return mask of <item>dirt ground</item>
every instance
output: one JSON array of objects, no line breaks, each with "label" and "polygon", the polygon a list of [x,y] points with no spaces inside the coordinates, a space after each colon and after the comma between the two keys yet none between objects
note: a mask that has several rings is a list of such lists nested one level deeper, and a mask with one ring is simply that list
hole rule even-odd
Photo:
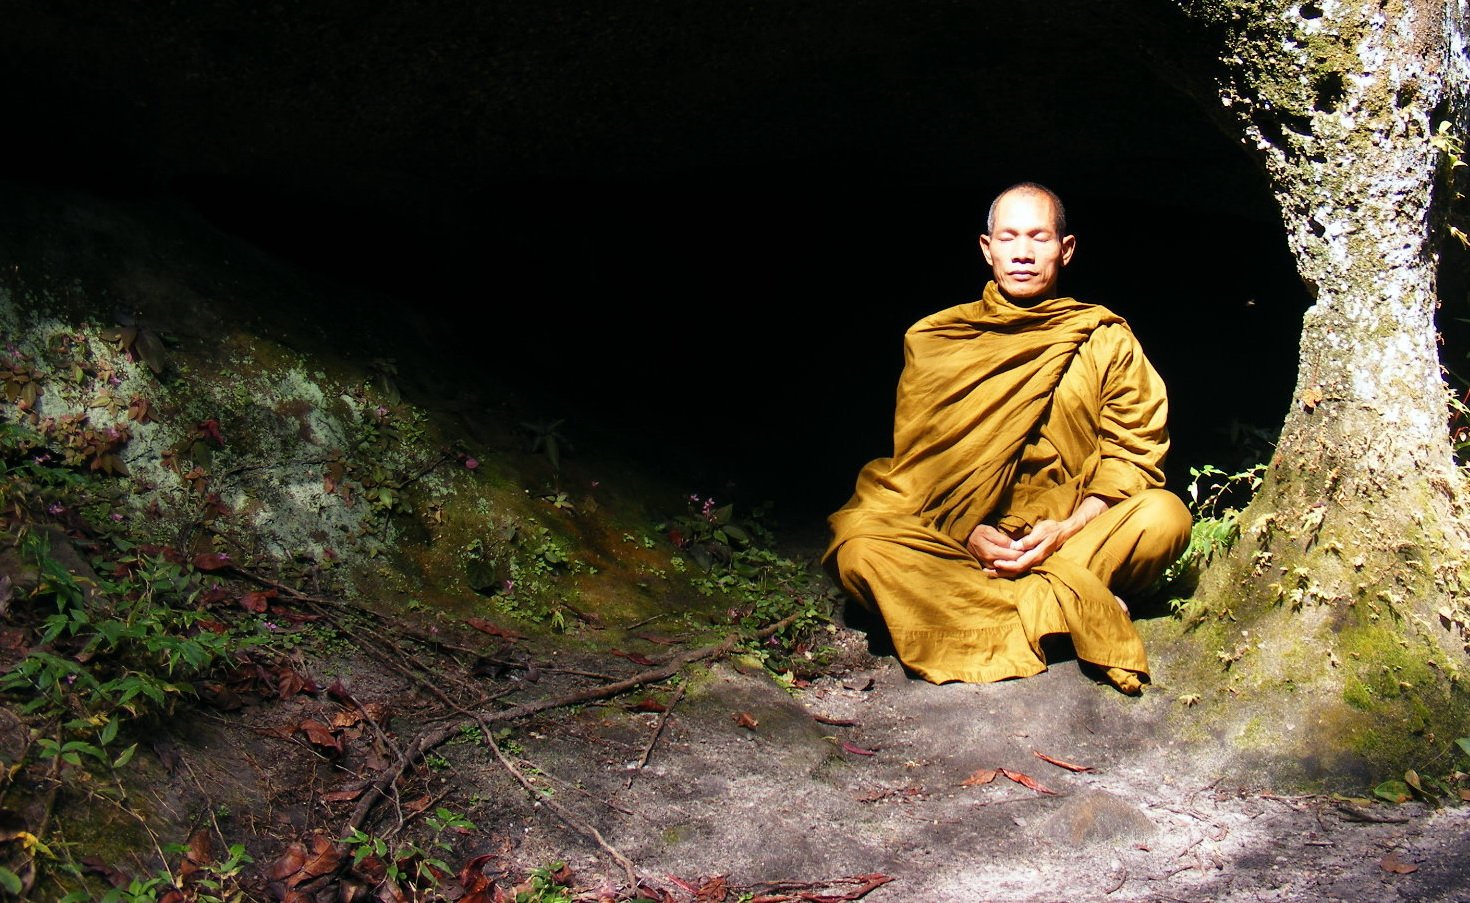
[{"label": "dirt ground", "polygon": [[[1213,772],[1224,751],[1190,748],[1161,733],[1160,694],[1128,699],[1064,661],[1035,678],[988,685],[933,685],[908,677],[893,658],[871,654],[864,632],[835,626],[825,640],[841,651],[822,677],[785,688],[748,655],[721,656],[686,667],[682,684],[666,682],[494,724],[504,763],[481,740],[468,711],[495,713],[646,671],[682,651],[628,635],[624,656],[592,660],[524,639],[505,641],[455,676],[465,647],[443,661],[440,690],[373,655],[299,664],[323,690],[209,715],[152,751],[171,764],[156,802],[182,826],[199,823],[201,810],[230,813],[216,821],[221,835],[248,834],[261,871],[251,892],[265,899],[341,899],[357,876],[312,884],[282,850],[347,835],[365,783],[426,733],[448,735],[375,806],[362,828],[400,842],[423,833],[426,813],[443,806],[472,820],[476,828],[453,833],[449,864],[509,887],[531,869],[566,860],[578,900],[627,900],[633,871],[646,898],[673,901],[767,900],[968,901],[1470,901],[1470,809],[1375,803],[1325,796],[1285,796],[1228,785]],[[331,726],[338,754],[300,728],[308,719]],[[448,879],[432,899],[457,899],[465,892]],[[352,713],[372,713],[376,729]]]}]

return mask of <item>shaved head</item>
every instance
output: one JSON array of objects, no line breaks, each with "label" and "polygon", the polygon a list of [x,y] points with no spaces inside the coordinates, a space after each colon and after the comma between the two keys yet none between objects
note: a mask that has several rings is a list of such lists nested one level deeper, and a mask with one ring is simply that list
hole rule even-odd
[{"label": "shaved head", "polygon": [[989,209],[986,227],[987,234],[992,233],[995,227],[996,210],[1001,200],[1009,194],[1020,193],[1040,195],[1049,199],[1055,213],[1055,231],[1058,236],[1067,235],[1065,210],[1061,200],[1057,194],[1050,189],[1036,182],[1024,181],[1010,186],[996,196]]}]

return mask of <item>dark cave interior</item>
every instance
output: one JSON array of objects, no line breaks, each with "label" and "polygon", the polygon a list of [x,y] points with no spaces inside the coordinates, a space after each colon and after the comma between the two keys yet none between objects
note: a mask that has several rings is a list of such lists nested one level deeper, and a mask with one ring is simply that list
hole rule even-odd
[{"label": "dark cave interior", "polygon": [[1300,316],[1307,306],[1263,172],[1150,55],[1161,31],[1129,30],[1131,4],[1064,4],[1021,20],[990,5],[927,1],[803,8],[651,4],[635,13],[587,4],[437,4],[410,13],[385,5],[319,7],[298,16],[282,5],[217,4],[187,13],[119,3],[104,14],[81,5],[25,3],[0,43],[12,132],[33,137],[4,148],[5,177],[119,195],[165,194],[191,205],[214,223],[315,274],[376,291],[386,307],[414,314],[434,351],[456,372],[492,374],[563,428],[577,451],[616,447],[690,481],[689,491],[775,499],[778,518],[812,522],[843,502],[863,461],[886,453],[903,330],[922,315],[976,297],[987,275],[975,244],[991,196],[1015,180],[1041,180],[1061,193],[1080,249],[1062,288],[1126,316],[1172,390],[1172,487],[1182,490],[1190,465],[1237,466],[1262,450],[1237,427],[1276,430],[1292,393]]}]

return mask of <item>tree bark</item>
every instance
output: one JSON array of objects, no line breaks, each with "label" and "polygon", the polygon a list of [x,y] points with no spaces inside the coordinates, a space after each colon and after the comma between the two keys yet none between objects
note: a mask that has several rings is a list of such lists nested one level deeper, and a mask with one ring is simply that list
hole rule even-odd
[{"label": "tree bark", "polygon": [[1441,121],[1466,130],[1465,0],[1176,0],[1184,14],[1213,37],[1220,52],[1219,100],[1267,171],[1300,272],[1316,300],[1304,317],[1295,395],[1261,490],[1241,517],[1242,535],[1230,552],[1207,570],[1187,611],[1193,643],[1219,644],[1210,667],[1226,669],[1226,694],[1216,713],[1239,748],[1301,767],[1286,774],[1312,781],[1338,777],[1386,777],[1439,757],[1464,729],[1470,696],[1466,483],[1453,458],[1436,334],[1436,274],[1449,166],[1429,140]]}]

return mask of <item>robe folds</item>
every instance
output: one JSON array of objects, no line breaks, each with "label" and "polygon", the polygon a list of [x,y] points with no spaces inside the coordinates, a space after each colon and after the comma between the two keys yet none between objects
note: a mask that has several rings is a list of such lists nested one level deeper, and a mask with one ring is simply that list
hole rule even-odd
[{"label": "robe folds", "polygon": [[[1060,297],[1022,308],[1006,301],[992,281],[978,301],[952,307],[920,320],[905,333],[905,365],[898,389],[892,456],[871,461],[860,471],[852,498],[828,519],[833,534],[823,562],[847,591],[882,615],[901,662],[927,680],[981,682],[1033,675],[1047,668],[1040,641],[1049,634],[1070,633],[1078,657],[1098,665],[1148,673],[1142,641],[1113,594],[1143,589],[1182,551],[1189,533],[1189,514],[1177,497],[1161,489],[1168,443],[1166,389],[1123,319],[1103,307]],[[1027,574],[1014,578],[988,576],[965,544],[973,528],[985,522],[1017,535],[1042,520],[1063,520],[1090,494],[1110,502],[1110,508]]]}]

